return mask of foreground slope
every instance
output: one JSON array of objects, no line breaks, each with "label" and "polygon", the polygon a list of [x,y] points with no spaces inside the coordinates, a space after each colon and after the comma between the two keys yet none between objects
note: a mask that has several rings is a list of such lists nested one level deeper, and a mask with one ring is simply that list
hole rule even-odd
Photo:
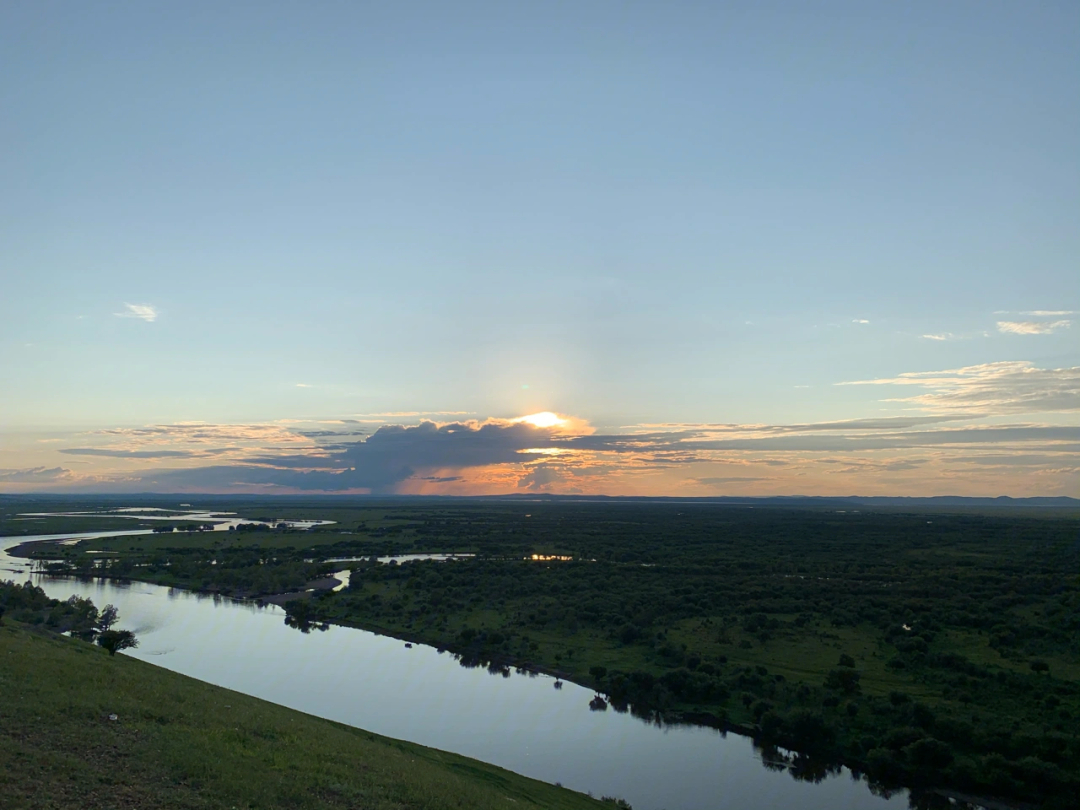
[{"label": "foreground slope", "polygon": [[0,628],[0,808],[261,808],[363,808],[369,810],[540,807],[556,810],[598,810],[612,805],[460,756],[394,740],[301,713],[193,679],[123,656],[112,657],[85,642],[42,634],[9,621]]}]

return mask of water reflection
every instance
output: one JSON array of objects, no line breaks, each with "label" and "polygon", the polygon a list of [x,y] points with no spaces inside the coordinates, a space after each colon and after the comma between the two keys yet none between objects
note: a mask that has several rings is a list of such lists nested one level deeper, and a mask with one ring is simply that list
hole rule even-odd
[{"label": "water reflection", "polygon": [[300,619],[286,614],[284,621],[286,625],[305,634],[309,633],[313,630],[317,630],[321,632],[326,632],[331,628],[328,622],[315,622],[305,619]]}]

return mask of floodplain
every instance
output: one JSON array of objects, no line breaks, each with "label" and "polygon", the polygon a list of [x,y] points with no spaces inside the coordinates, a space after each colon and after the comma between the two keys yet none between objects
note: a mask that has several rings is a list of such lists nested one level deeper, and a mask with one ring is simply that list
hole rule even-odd
[{"label": "floodplain", "polygon": [[[824,769],[843,763],[867,775],[882,789],[910,787],[913,803],[928,807],[955,795],[1065,807],[1077,788],[1080,748],[1075,719],[1080,713],[1080,520],[1069,510],[1027,510],[757,506],[688,502],[460,501],[446,500],[352,501],[347,505],[263,499],[212,505],[270,525],[240,522],[230,530],[161,532],[23,549],[51,573],[143,581],[258,600],[283,596],[289,623],[302,631],[326,623],[358,627],[449,650],[466,666],[515,667],[547,673],[595,689],[593,709],[720,726],[751,734],[779,767],[795,768],[790,752],[813,758]],[[471,554],[476,556],[386,564],[376,559],[409,554]],[[46,510],[8,502],[0,528],[6,534],[16,513]],[[333,589],[324,580],[348,567],[348,587]],[[273,527],[307,518],[334,522],[307,528]]]}]

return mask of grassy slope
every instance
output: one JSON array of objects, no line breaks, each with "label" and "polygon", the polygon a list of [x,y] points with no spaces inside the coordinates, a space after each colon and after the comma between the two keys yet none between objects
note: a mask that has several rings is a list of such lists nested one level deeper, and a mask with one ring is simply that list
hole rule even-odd
[{"label": "grassy slope", "polygon": [[317,718],[186,677],[122,655],[111,659],[104,651],[80,641],[36,634],[9,621],[0,631],[0,801],[3,808],[364,808],[368,810],[537,807],[571,810],[611,807],[604,803],[467,758],[387,738]]}]

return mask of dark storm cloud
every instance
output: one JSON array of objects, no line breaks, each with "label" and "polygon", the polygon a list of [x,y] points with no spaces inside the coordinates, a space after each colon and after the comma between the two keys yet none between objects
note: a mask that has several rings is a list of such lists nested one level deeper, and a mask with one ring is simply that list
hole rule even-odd
[{"label": "dark storm cloud", "polygon": [[191,487],[259,485],[334,491],[357,489],[388,491],[420,470],[445,468],[457,469],[531,460],[542,454],[521,451],[555,446],[556,442],[550,431],[524,423],[488,423],[478,427],[459,423],[439,426],[429,421],[415,426],[387,426],[381,428],[365,441],[348,444],[343,451],[329,455],[265,455],[243,465],[177,470],[148,475],[143,479],[148,483]]}]

